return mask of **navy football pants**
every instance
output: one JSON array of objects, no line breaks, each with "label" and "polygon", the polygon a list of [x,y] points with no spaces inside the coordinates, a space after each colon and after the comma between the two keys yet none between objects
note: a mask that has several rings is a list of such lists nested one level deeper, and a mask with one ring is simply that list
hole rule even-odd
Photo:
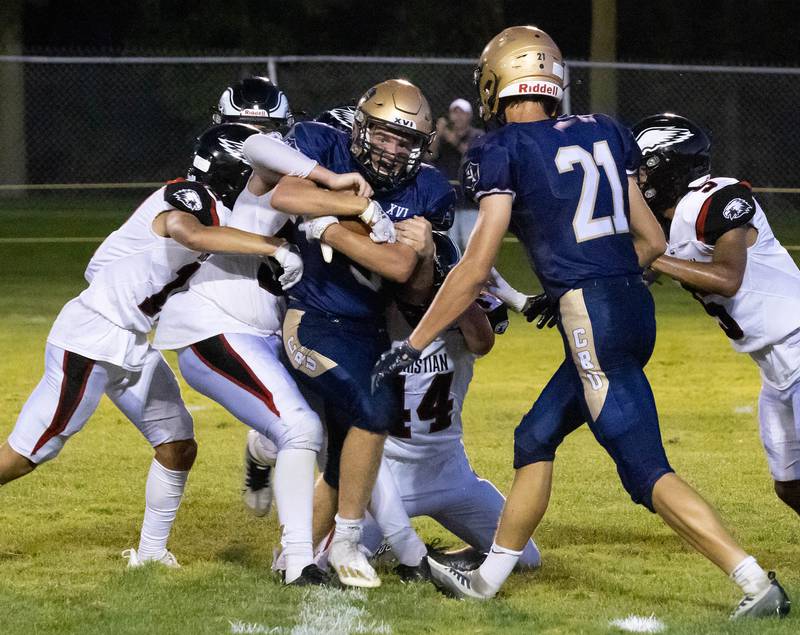
[{"label": "navy football pants", "polygon": [[559,303],[561,335],[564,341],[566,358],[515,431],[515,452],[514,465],[517,469],[536,462],[554,460],[556,450],[566,436],[586,421],[598,441],[614,460],[623,485],[635,502],[652,509],[652,488],[660,477],[672,471],[663,448],[654,398],[643,369],[650,357],[655,343],[655,322],[653,299],[638,275],[588,281],[582,288],[572,289],[561,297]]}]

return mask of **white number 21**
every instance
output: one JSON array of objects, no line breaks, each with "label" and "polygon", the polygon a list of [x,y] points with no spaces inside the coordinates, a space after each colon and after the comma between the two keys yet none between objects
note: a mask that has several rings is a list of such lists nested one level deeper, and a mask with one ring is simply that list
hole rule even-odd
[{"label": "white number 21", "polygon": [[[573,220],[573,227],[577,242],[587,241],[609,235],[629,232],[629,227],[624,211],[624,200],[622,186],[614,159],[608,145],[608,141],[594,142],[592,155],[578,145],[562,147],[558,150],[555,161],[560,174],[572,171],[576,163],[580,165],[584,174],[581,194]],[[600,167],[602,167],[611,188],[613,208],[613,215],[597,218],[593,218],[600,181]]]}]

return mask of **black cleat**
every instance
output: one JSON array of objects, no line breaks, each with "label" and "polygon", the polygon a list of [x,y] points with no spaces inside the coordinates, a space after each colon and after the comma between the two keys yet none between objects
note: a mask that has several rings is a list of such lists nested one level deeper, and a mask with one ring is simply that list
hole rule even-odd
[{"label": "black cleat", "polygon": [[415,566],[400,564],[397,565],[394,570],[402,582],[408,583],[412,582],[427,581],[431,579],[430,567],[426,557],[423,557],[419,564]]},{"label": "black cleat", "polygon": [[464,571],[471,571],[477,569],[483,563],[488,555],[472,547],[466,547],[457,551],[444,552],[439,550],[434,547],[429,547],[428,554],[430,558],[443,565]]},{"label": "black cleat", "polygon": [[331,578],[329,574],[321,569],[315,564],[310,564],[304,567],[299,577],[288,583],[287,586],[325,586],[331,584]]},{"label": "black cleat", "polygon": [[268,465],[258,462],[250,452],[249,448],[246,444],[245,453],[245,468],[243,494],[244,503],[257,517],[263,517],[269,513],[273,499],[272,484],[272,477],[274,464]]},{"label": "black cleat", "polygon": [[791,602],[785,591],[777,580],[775,573],[771,571],[767,573],[771,583],[764,591],[754,595],[745,595],[729,618],[735,620],[746,618],[756,618],[775,617],[782,618],[789,614],[791,606]]}]

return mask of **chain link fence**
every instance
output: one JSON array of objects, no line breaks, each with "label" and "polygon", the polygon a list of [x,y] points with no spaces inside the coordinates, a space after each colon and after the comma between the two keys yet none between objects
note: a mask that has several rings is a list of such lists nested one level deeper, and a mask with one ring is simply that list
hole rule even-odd
[{"label": "chain link fence", "polygon": [[[472,74],[474,59],[443,59],[319,57],[208,58],[57,58],[0,56],[0,211],[69,208],[128,211],[152,186],[185,173],[193,140],[210,121],[211,112],[224,86],[250,74],[269,74],[288,95],[294,108],[310,116],[332,106],[352,102],[370,86],[389,77],[404,77],[422,87],[436,115],[442,115],[455,97],[473,98]],[[616,64],[572,62],[568,65],[569,90],[564,108],[571,112],[607,111],[629,125],[644,116],[667,110],[683,114],[711,130],[714,141],[713,172],[749,180],[759,191],[759,197],[774,224],[794,227],[800,200],[800,129],[797,125],[796,104],[800,96],[800,69]]]}]

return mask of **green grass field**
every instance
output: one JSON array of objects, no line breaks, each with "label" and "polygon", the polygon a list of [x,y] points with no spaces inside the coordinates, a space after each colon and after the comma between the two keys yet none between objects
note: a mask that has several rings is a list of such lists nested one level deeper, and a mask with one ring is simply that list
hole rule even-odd
[{"label": "green grass field", "polygon": [[[404,585],[388,572],[382,588],[367,593],[283,588],[269,573],[272,547],[279,539],[274,515],[266,521],[249,516],[240,501],[241,455],[246,429],[213,403],[184,387],[184,397],[194,412],[200,452],[169,545],[184,567],[176,572],[154,567],[128,572],[119,552],[137,543],[150,450],[138,433],[106,400],[82,433],[74,437],[57,460],[0,490],[0,633],[426,633],[609,633],[609,620],[633,614],[659,617],[672,633],[795,633],[800,631],[800,610],[785,620],[733,625],[726,620],[740,593],[726,577],[684,546],[656,517],[630,503],[617,478],[613,464],[584,428],[571,435],[559,453],[551,508],[535,537],[544,555],[541,571],[513,576],[496,601],[483,604],[463,603],[443,597],[428,584]],[[659,329],[656,351],[648,369],[660,411],[663,437],[674,468],[716,505],[737,536],[765,567],[777,569],[790,595],[800,594],[800,520],[775,498],[758,438],[756,406],[760,377],[748,357],[735,355],[721,331],[694,300],[669,283],[655,287]],[[0,316],[3,326],[0,332],[0,435],[5,436],[42,371],[44,340],[59,307],[83,287],[82,270],[96,245],[89,243],[19,243],[19,237],[103,236],[127,215],[96,208],[90,215],[18,205],[0,212]],[[493,352],[478,364],[465,411],[466,445],[476,471],[506,490],[511,480],[512,431],[561,359],[561,343],[556,333],[538,331],[516,318]],[[535,288],[516,244],[505,247],[500,266],[513,282],[528,290]],[[422,537],[457,544],[431,521],[417,522]]]}]

